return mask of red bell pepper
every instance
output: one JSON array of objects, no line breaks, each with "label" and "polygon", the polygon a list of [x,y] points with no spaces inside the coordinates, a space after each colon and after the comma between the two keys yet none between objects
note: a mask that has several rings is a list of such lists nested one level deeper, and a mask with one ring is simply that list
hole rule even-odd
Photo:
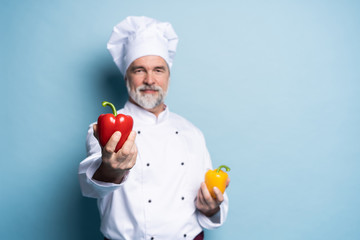
[{"label": "red bell pepper", "polygon": [[133,127],[133,120],[130,115],[118,114],[114,105],[110,102],[104,101],[102,104],[103,107],[109,106],[112,108],[113,114],[101,114],[98,118],[97,125],[98,123],[98,133],[100,145],[103,147],[106,145],[112,135],[117,131],[121,131],[121,137],[115,149],[115,153],[122,147],[124,143],[127,139]]}]

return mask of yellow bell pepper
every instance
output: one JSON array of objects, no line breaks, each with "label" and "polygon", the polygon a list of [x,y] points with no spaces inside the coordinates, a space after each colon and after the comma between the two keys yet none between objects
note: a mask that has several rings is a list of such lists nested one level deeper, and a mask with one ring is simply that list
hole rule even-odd
[{"label": "yellow bell pepper", "polygon": [[225,192],[227,179],[228,179],[228,174],[220,169],[224,168],[227,170],[225,171],[230,171],[230,168],[225,165],[221,165],[216,169],[212,170],[208,170],[205,175],[205,183],[210,193],[213,198],[216,198],[216,196],[213,190],[214,187],[216,187],[223,193]]}]

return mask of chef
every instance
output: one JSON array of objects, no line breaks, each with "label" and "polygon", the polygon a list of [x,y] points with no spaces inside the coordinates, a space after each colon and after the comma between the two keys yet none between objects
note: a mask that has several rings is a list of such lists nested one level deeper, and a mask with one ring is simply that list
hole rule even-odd
[{"label": "chef", "polygon": [[182,117],[172,112],[164,102],[169,87],[170,73],[178,41],[178,37],[170,24],[146,17],[128,17],[113,28],[113,32],[107,46],[117,66],[124,77],[130,98],[118,113],[131,115],[134,121],[133,130],[120,150],[115,153],[115,147],[121,136],[121,132],[115,132],[103,149],[98,143],[97,123],[90,124],[87,137],[87,157],[79,165],[79,179],[83,196],[97,198],[101,221],[100,230],[106,239],[116,239],[143,240],[204,239],[203,229],[214,229],[224,224],[228,211],[228,196],[215,188],[216,198],[212,198],[204,182],[205,172],[213,167],[203,135],[199,129]]}]

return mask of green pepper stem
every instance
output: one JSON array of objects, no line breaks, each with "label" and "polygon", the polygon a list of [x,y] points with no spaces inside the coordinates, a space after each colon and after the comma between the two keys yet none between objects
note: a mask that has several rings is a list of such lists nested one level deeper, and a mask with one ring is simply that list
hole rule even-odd
[{"label": "green pepper stem", "polygon": [[222,168],[225,168],[227,172],[231,170],[230,169],[229,167],[225,165],[223,165],[219,166],[216,170],[217,173],[219,173]]},{"label": "green pepper stem", "polygon": [[117,112],[115,107],[112,103],[105,101],[103,101],[102,104],[103,107],[110,106],[112,109],[114,117],[115,116],[117,116]]}]

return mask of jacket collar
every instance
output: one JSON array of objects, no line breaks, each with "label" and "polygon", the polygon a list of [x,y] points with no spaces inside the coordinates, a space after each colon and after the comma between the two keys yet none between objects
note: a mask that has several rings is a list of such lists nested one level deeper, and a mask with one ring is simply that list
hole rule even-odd
[{"label": "jacket collar", "polygon": [[167,106],[165,104],[165,109],[160,113],[158,117],[152,113],[134,104],[129,101],[127,101],[124,107],[125,112],[133,117],[135,123],[136,122],[140,122],[144,124],[154,125],[155,124],[160,124],[164,122],[168,119],[169,115],[169,110]]}]

